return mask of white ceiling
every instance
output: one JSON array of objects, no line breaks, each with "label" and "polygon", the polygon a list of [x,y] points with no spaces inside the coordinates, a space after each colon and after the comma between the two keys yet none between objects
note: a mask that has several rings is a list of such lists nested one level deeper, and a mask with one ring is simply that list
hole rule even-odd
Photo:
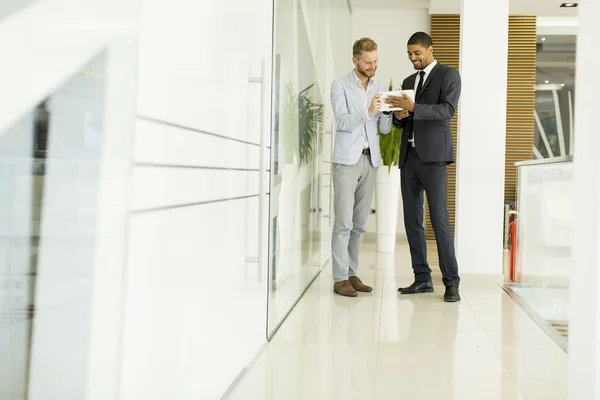
[{"label": "white ceiling", "polygon": [[349,0],[350,5],[354,9],[363,9],[367,8],[370,9],[393,8],[428,8],[431,0]]},{"label": "white ceiling", "polygon": [[[562,8],[559,6],[567,0],[510,0],[510,14],[532,14],[546,16],[577,16],[577,8]],[[431,0],[430,5],[430,14],[460,13],[462,0]],[[394,0],[389,0],[390,2],[394,2]],[[395,0],[397,1],[402,2],[402,0]]]},{"label": "white ceiling", "polygon": [[[429,8],[430,14],[458,14],[460,11],[462,0],[349,0],[352,7],[357,9],[364,8]],[[543,16],[577,16],[577,8],[559,8],[560,4],[568,0],[510,0],[510,12],[513,14],[533,14]],[[492,0],[480,0],[483,1],[494,1]]]}]

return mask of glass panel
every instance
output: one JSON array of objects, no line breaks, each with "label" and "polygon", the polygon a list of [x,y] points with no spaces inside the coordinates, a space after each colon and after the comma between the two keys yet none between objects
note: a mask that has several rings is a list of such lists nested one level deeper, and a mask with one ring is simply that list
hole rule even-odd
[{"label": "glass panel", "polygon": [[573,116],[575,92],[576,35],[545,35],[538,37],[537,69],[535,109],[536,117],[534,146],[538,158],[544,158],[573,155]]},{"label": "glass panel", "polygon": [[105,95],[106,54],[102,53],[67,83],[0,135],[0,315],[0,399],[49,398],[80,399],[85,397],[89,345],[90,305],[96,244],[98,190]]},{"label": "glass panel", "polygon": [[2,0],[0,3],[0,22],[14,13],[23,9],[29,5],[35,2],[41,0]]},{"label": "glass panel", "polygon": [[517,261],[515,271],[515,284],[508,285],[507,289],[519,302],[527,313],[565,350],[568,338],[570,274],[573,263],[572,257],[573,211],[573,162],[519,166],[518,214],[517,227]]},{"label": "glass panel", "polygon": [[321,269],[321,231],[322,211],[321,196],[323,132],[324,107],[320,84],[317,78],[317,63],[320,49],[313,39],[318,31],[319,23],[308,19],[318,17],[319,13],[310,7],[317,7],[318,1],[307,1],[304,8],[298,0],[282,0],[277,2],[275,13],[275,54],[273,90],[273,118],[271,184],[269,311],[268,320],[270,333],[280,324],[307,287]]}]

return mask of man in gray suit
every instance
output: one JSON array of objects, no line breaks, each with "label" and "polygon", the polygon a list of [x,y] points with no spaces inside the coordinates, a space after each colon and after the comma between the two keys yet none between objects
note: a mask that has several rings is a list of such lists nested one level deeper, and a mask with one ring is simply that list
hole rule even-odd
[{"label": "man in gray suit", "polygon": [[371,292],[372,288],[364,284],[356,275],[358,267],[359,252],[369,213],[370,206],[376,181],[377,169],[381,162],[378,129],[385,134],[389,133],[392,125],[391,114],[385,115],[380,111],[382,87],[379,82],[372,79],[378,67],[377,44],[369,38],[361,38],[354,43],[352,59],[355,67],[347,76],[334,81],[331,90],[331,100],[336,124],[332,171],[334,187],[334,206],[335,218],[332,241],[334,292],[343,296],[355,297],[359,292]]},{"label": "man in gray suit", "polygon": [[460,301],[458,267],[455,255],[454,244],[447,207],[447,165],[454,162],[453,140],[451,135],[450,122],[456,110],[461,90],[461,81],[459,73],[456,69],[440,64],[434,59],[432,38],[426,33],[417,31],[409,40],[407,46],[409,59],[417,72],[404,80],[403,89],[415,89],[415,102],[406,96],[400,97],[389,97],[385,102],[409,111],[409,115],[394,112],[394,124],[403,128],[399,166],[401,170],[401,187],[403,202],[405,226],[410,249],[415,280],[413,284],[408,287],[397,289],[401,294],[412,294],[430,292],[434,291],[431,279],[431,270],[428,263],[423,218],[423,191],[427,196],[431,220],[437,243],[439,262],[444,284],[446,288],[444,299],[447,303]]}]

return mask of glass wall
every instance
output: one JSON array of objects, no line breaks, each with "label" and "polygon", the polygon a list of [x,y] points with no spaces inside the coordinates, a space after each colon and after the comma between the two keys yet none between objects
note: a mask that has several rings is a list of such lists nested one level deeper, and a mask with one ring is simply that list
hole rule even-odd
[{"label": "glass wall", "polygon": [[534,151],[536,158],[548,158],[572,155],[574,138],[573,131],[573,116],[575,93],[576,35],[555,35],[545,34],[538,37],[536,65],[537,69],[535,111],[535,128]]},{"label": "glass wall", "polygon": [[34,2],[40,0],[5,0],[0,3],[0,23],[4,19],[10,16],[15,13],[24,9],[29,5]]},{"label": "glass wall", "polygon": [[[80,53],[58,54],[78,64],[68,67],[62,58],[45,57],[48,68],[23,69],[23,73],[13,77],[16,82],[43,82],[50,92],[44,95],[37,86],[18,94],[15,90],[0,96],[0,101],[6,108],[8,98],[23,104],[33,104],[22,114],[3,118],[0,136],[0,399],[83,399],[99,388],[111,399],[116,388],[118,343],[112,340],[121,327],[120,305],[121,279],[124,257],[127,197],[126,177],[130,166],[130,141],[132,129],[135,80],[135,42],[133,37],[122,37],[114,42],[93,43],[91,38],[87,51]],[[62,73],[63,78],[52,83],[49,71]]]},{"label": "glass wall", "polygon": [[518,163],[519,186],[517,192],[516,247],[512,249],[516,258],[514,268],[514,282],[506,286],[506,290],[554,341],[566,351],[569,327],[569,292],[572,261],[571,257],[573,221],[572,193],[573,175],[573,164],[569,156],[573,156],[574,138],[573,122],[574,116],[576,49],[576,18],[555,26],[556,21],[546,20],[541,25],[538,17],[537,60],[534,153],[536,159]]},{"label": "glass wall", "polygon": [[349,29],[333,31],[330,26],[350,25],[350,13],[346,2],[335,0],[278,0],[275,6],[274,35],[271,186],[270,213],[270,233],[268,330],[271,335],[284,319],[329,259],[329,219],[330,185],[329,164],[332,140],[329,98],[329,87],[335,75],[335,58],[333,42],[349,47]]},{"label": "glass wall", "polygon": [[[1,229],[0,254],[2,258],[0,280],[2,320],[0,327],[0,342],[3,366],[0,375],[3,398],[26,399],[29,379],[32,387],[45,388],[44,395],[61,394],[67,396],[84,395],[86,382],[87,350],[89,339],[89,319],[96,240],[98,187],[100,168],[102,120],[105,96],[103,77],[107,57],[104,53],[92,61],[85,69],[0,135],[1,186],[0,207]],[[28,396],[40,396],[33,388]],[[36,346],[35,356],[31,357],[31,347]],[[55,388],[56,393],[50,393],[49,387]],[[36,363],[44,368],[33,368]]]}]

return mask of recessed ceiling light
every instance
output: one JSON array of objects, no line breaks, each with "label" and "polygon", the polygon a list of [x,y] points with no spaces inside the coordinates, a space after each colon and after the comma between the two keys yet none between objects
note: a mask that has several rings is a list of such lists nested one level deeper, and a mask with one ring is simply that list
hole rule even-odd
[{"label": "recessed ceiling light", "polygon": [[542,36],[541,41],[546,41],[546,39],[547,38],[543,37]]},{"label": "recessed ceiling light", "polygon": [[578,7],[578,3],[563,3],[559,6],[562,7]]},{"label": "recessed ceiling light", "polygon": [[564,82],[562,85],[561,83],[561,87],[564,87],[565,86]]},{"label": "recessed ceiling light", "polygon": [[545,82],[547,85],[550,81],[549,80],[545,80]]}]

